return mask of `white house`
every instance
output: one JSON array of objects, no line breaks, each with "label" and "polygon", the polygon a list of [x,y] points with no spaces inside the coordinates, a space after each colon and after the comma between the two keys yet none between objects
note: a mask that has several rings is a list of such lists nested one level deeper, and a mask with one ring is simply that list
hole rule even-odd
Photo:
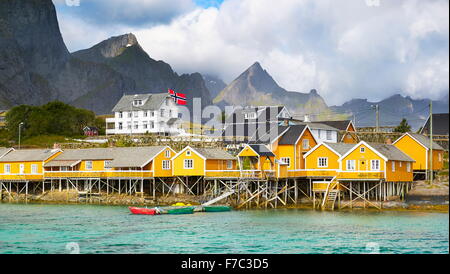
[{"label": "white house", "polygon": [[114,117],[106,119],[107,127],[106,134],[135,134],[154,133],[172,135],[178,135],[185,132],[181,126],[181,120],[179,117],[179,111],[177,105],[168,93],[160,93],[156,94],[147,94],[125,95],[122,97],[113,109]]},{"label": "white house", "polygon": [[339,131],[338,129],[325,124],[312,122],[304,122],[298,124],[304,124],[308,125],[311,131],[315,138],[321,142],[336,143],[338,142],[338,137]]}]

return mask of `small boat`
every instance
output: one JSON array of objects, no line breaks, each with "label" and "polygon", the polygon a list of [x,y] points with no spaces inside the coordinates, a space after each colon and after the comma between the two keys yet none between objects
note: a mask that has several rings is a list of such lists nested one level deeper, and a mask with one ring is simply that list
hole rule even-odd
[{"label": "small boat", "polygon": [[133,207],[129,207],[129,209],[132,214],[143,215],[156,215],[160,214],[158,210],[154,208],[145,208]]},{"label": "small boat", "polygon": [[195,207],[191,206],[192,207],[185,207],[171,208],[166,210],[167,212],[167,214],[193,214],[194,212]]},{"label": "small boat", "polygon": [[204,206],[203,209],[206,212],[220,212],[231,211],[231,207],[230,206],[218,205],[216,206]]}]

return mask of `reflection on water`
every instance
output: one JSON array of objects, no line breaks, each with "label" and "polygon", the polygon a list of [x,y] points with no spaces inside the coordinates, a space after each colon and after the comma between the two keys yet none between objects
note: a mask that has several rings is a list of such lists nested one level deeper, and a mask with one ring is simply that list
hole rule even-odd
[{"label": "reflection on water", "polygon": [[76,252],[78,247],[80,253],[449,253],[449,221],[448,214],[440,213],[377,211],[329,212],[290,209],[271,210],[237,211],[218,213],[196,213],[192,215],[175,215],[145,216],[131,215],[126,207],[79,205],[36,205],[0,204],[0,253],[65,253]]}]

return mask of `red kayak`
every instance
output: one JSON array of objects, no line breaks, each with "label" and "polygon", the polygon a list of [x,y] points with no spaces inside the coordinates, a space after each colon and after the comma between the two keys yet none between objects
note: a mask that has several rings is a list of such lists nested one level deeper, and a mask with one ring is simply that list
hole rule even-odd
[{"label": "red kayak", "polygon": [[156,215],[160,213],[155,209],[143,208],[133,207],[129,207],[129,209],[133,214],[146,215]]}]

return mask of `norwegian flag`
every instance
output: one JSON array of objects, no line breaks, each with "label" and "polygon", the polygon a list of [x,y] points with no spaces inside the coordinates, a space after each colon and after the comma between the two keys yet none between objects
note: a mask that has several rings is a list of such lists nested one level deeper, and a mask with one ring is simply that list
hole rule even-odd
[{"label": "norwegian flag", "polygon": [[170,95],[174,100],[175,103],[179,105],[186,105],[187,103],[186,99],[187,99],[185,94],[176,92],[171,89],[168,90],[168,91]]}]

